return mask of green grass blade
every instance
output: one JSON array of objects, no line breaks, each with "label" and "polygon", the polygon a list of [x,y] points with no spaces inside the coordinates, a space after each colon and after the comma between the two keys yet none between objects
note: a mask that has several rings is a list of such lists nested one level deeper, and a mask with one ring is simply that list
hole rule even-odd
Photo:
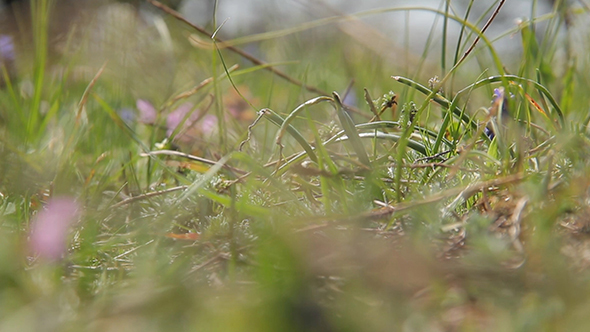
[{"label": "green grass blade", "polygon": [[364,146],[361,141],[357,130],[354,123],[349,115],[346,111],[339,96],[336,92],[333,92],[333,95],[336,106],[336,110],[340,121],[343,128],[347,136],[348,136],[353,149],[357,155],[360,160],[365,166],[370,167],[371,164]]},{"label": "green grass blade", "polygon": [[281,145],[282,138],[286,130],[291,127],[291,123],[302,111],[306,109],[306,107],[318,104],[322,102],[328,101],[328,102],[333,100],[332,98],[324,96],[320,96],[307,101],[301,104],[290,113],[284,120],[278,131],[276,136],[275,141],[277,145]]},{"label": "green grass blade", "polygon": [[[306,152],[310,159],[316,162],[319,161],[313,149],[297,129],[293,126],[289,125],[286,129],[293,137],[301,146]],[[260,112],[263,112],[266,118],[270,120],[270,122],[274,124],[280,128],[284,122],[284,119],[276,113],[270,109],[266,108],[261,110]]]}]

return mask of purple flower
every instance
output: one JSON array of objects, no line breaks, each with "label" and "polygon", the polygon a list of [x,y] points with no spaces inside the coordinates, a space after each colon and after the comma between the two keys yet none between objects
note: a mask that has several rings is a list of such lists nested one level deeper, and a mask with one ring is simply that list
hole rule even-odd
[{"label": "purple flower", "polygon": [[14,61],[15,59],[15,48],[13,40],[11,36],[7,35],[0,35],[0,63],[4,61],[8,62],[9,61]]},{"label": "purple flower", "polygon": [[495,88],[494,91],[492,99],[492,105],[489,110],[490,114],[494,116],[498,115],[498,111],[501,105],[501,109],[502,113],[501,116],[508,116],[508,100],[506,96],[505,91],[503,87],[498,87],[500,88]]},{"label": "purple flower", "polygon": [[154,106],[148,101],[142,99],[138,99],[136,102],[136,106],[139,111],[140,115],[139,120],[141,123],[148,124],[153,124],[156,122],[157,116],[157,112]]},{"label": "purple flower", "polygon": [[127,125],[131,126],[135,120],[135,114],[133,110],[129,108],[123,108],[119,110],[118,113],[120,117]]},{"label": "purple flower", "polygon": [[342,99],[343,104],[357,107],[357,96],[355,90],[351,89],[345,96],[343,100]]},{"label": "purple flower", "polygon": [[56,261],[61,259],[67,250],[67,237],[70,226],[79,218],[79,211],[78,204],[71,198],[64,197],[51,199],[44,210],[38,213],[34,218],[31,230],[29,244],[34,253],[40,257],[49,261]]},{"label": "purple flower", "polygon": [[501,98],[503,99],[504,97],[504,88],[502,87],[498,87],[500,88],[495,88],[493,94],[492,103],[497,101],[497,100]]}]

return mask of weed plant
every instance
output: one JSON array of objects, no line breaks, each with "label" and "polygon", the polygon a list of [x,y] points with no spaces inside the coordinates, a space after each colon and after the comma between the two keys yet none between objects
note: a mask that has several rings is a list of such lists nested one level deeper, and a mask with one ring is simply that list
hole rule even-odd
[{"label": "weed plant", "polygon": [[[589,41],[583,31],[590,9],[582,2],[555,1],[552,12],[538,17],[533,0],[530,15],[493,40],[485,34],[506,1],[493,1],[481,17],[474,17],[470,0],[462,13],[452,1],[441,1],[440,9],[395,7],[318,19],[287,29],[223,41],[223,23],[214,20],[210,27],[197,27],[163,4],[148,1],[164,15],[158,29],[141,25],[131,11],[112,32],[98,20],[72,31],[57,61],[47,53],[53,1],[33,0],[34,58],[16,61],[16,70],[2,66],[4,86],[0,90],[0,331],[587,331],[590,293],[589,220],[590,149],[587,82]],[[424,53],[415,55],[404,45],[382,53],[376,44],[393,45],[361,22],[362,18],[418,11],[435,12],[444,29],[432,28]],[[519,58],[504,59],[495,49],[495,41],[512,36],[522,39]],[[450,25],[462,27],[457,40],[447,38]]]}]

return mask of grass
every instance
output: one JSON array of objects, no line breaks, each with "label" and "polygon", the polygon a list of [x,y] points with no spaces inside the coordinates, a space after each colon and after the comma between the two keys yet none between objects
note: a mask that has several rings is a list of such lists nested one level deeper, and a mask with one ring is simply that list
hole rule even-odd
[{"label": "grass", "polygon": [[[479,19],[470,12],[458,12],[453,1],[441,1],[441,10],[411,7],[372,10],[353,16],[337,16],[233,40],[222,40],[223,26],[195,27],[161,5],[170,39],[135,20],[132,12],[115,22],[118,31],[144,31],[120,41],[119,35],[92,21],[70,33],[65,48],[54,56],[47,33],[53,6],[46,0],[37,0],[32,8],[35,56],[17,63],[17,75],[8,78],[0,93],[0,331],[252,331],[392,331],[586,331],[590,284],[588,188],[590,184],[587,72],[586,38],[573,47],[589,8],[557,1],[551,13],[526,20],[497,38],[520,34],[522,41],[521,59],[503,59],[485,31],[504,2],[495,1]],[[431,29],[429,47],[414,57],[409,49],[392,50],[408,61],[391,62],[389,57],[371,49],[345,27],[348,23],[367,30],[358,18],[402,12],[426,11],[438,14],[444,30]],[[39,234],[40,224],[49,221],[66,227],[58,235]],[[144,99],[154,105],[153,121],[140,120],[148,111],[135,100]],[[458,41],[446,34],[454,23],[462,28]],[[177,112],[179,127],[170,127],[170,113]],[[258,56],[243,53],[250,44]],[[77,209],[59,208],[58,202]],[[365,36],[379,36],[368,29]]]}]

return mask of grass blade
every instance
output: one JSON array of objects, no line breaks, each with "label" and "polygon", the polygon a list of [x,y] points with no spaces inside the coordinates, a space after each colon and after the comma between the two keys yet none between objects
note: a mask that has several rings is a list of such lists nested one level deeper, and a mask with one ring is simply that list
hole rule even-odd
[{"label": "grass blade", "polygon": [[337,114],[345,133],[348,136],[353,149],[362,163],[369,168],[371,163],[369,159],[366,151],[364,146],[361,141],[358,133],[354,123],[349,115],[346,111],[339,96],[336,92],[333,92],[333,96],[336,107]]}]

